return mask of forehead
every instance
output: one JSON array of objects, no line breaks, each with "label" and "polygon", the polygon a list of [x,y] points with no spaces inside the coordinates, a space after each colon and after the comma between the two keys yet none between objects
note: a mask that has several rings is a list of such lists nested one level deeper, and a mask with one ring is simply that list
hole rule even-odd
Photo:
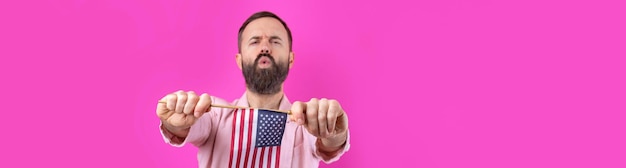
[{"label": "forehead", "polygon": [[286,40],[287,34],[286,30],[279,20],[269,17],[264,17],[255,20],[249,23],[246,27],[242,33],[242,38],[245,40],[250,38],[254,36],[264,36],[262,35],[271,36],[278,36],[283,38],[283,40]]}]

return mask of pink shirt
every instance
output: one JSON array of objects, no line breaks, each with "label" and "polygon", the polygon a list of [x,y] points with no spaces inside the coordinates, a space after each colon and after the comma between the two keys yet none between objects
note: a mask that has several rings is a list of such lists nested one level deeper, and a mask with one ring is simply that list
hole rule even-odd
[{"label": "pink shirt", "polygon": [[[175,136],[161,126],[160,127],[161,132],[165,141],[173,146],[181,147],[188,143],[190,143],[199,148],[198,153],[198,163],[200,168],[207,167],[228,167],[229,165],[232,130],[233,128],[233,109],[219,108],[212,108],[210,112],[206,113],[192,126],[186,139],[181,139]],[[287,121],[281,144],[279,163],[280,167],[297,167],[301,168],[310,167],[318,167],[320,160],[329,163],[336,161],[350,148],[349,140],[350,138],[349,134],[344,148],[339,150],[335,156],[328,156],[318,151],[316,144],[317,138],[309,133],[305,128],[296,124],[295,122]],[[250,107],[245,94],[239,99],[231,103],[236,106]],[[291,104],[285,95],[279,105],[279,110],[291,110]],[[222,99],[211,96],[212,103],[217,104],[228,105],[229,103]]]}]

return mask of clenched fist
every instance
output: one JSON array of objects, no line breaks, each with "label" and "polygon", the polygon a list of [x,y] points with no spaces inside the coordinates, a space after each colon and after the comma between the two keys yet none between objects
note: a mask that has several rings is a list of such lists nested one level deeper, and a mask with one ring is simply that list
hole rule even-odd
[{"label": "clenched fist", "polygon": [[335,148],[344,144],[347,138],[348,122],[347,116],[337,100],[329,100],[324,98],[320,99],[313,98],[307,103],[297,101],[293,103],[291,110],[292,113],[291,120],[295,121],[299,124],[304,126],[308,131],[310,133],[322,141],[323,144],[327,147]]},{"label": "clenched fist", "polygon": [[177,135],[184,137],[186,136],[186,133],[189,129],[195,122],[199,118],[206,112],[210,110],[211,100],[210,96],[205,93],[199,96],[192,91],[185,92],[181,90],[176,92],[169,94],[162,98],[158,103],[156,112],[162,123],[165,128]]}]

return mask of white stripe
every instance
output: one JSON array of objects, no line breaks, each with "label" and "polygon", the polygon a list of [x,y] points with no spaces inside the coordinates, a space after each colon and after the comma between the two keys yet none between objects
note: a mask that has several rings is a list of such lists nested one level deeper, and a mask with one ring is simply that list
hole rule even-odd
[{"label": "white stripe", "polygon": [[265,149],[263,158],[264,162],[263,160],[263,165],[260,166],[264,167],[267,167],[267,165],[269,161],[268,158],[269,160],[269,150],[270,148],[268,147],[263,148]]},{"label": "white stripe", "polygon": [[240,117],[242,112],[239,110],[234,117],[236,117],[235,128],[232,129],[235,129],[235,135],[233,148],[233,157],[231,161],[233,164],[232,163],[232,168],[236,168],[238,151],[239,151],[239,138],[240,122],[241,124]]},{"label": "white stripe", "polygon": [[254,167],[261,167],[259,166],[261,157],[260,153],[261,155],[261,150],[262,148],[261,147],[259,148],[254,149],[256,150],[256,154],[255,163]]},{"label": "white stripe", "polygon": [[238,158],[238,161],[240,165],[240,167],[243,167],[244,165],[246,152],[248,151],[247,146],[249,132],[248,128],[249,124],[248,125],[250,118],[249,119],[250,109],[246,109],[242,115],[244,115],[243,126],[243,134],[242,149],[240,150],[241,154],[241,157]]},{"label": "white stripe", "polygon": [[271,161],[271,167],[274,168],[276,165],[277,152],[278,148],[277,150],[277,146],[273,146],[271,147],[272,149],[272,156],[270,157]]},{"label": "white stripe", "polygon": [[[256,108],[253,113],[253,116],[252,121],[253,121],[252,125],[252,129],[251,133],[252,135],[250,149],[247,150],[250,152],[248,159],[248,167],[252,167],[252,161],[254,157],[254,153],[256,144],[256,137],[257,125],[258,115],[258,111]],[[258,162],[255,162],[255,164],[258,164]],[[258,153],[257,154],[258,156]]]}]

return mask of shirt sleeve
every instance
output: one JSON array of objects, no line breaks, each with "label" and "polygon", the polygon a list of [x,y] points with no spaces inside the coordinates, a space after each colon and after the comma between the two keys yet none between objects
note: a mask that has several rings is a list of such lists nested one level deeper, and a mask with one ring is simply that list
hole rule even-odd
[{"label": "shirt sleeve", "polygon": [[160,130],[165,142],[173,146],[178,147],[183,147],[186,143],[191,143],[196,146],[199,146],[205,142],[208,138],[210,131],[211,122],[211,118],[210,113],[204,115],[194,123],[190,129],[188,134],[186,138],[180,138],[176,136],[163,127],[163,123],[160,123]]},{"label": "shirt sleeve", "polygon": [[321,141],[315,141],[315,151],[314,155],[321,160],[328,164],[336,161],[346,152],[349,150],[350,146],[350,136],[349,129],[347,133],[347,138],[345,143],[343,147],[337,151],[333,153],[328,154],[328,153],[321,152],[318,147],[321,143]]},{"label": "shirt sleeve", "polygon": [[[163,138],[165,142],[173,146],[178,147],[182,147],[188,143],[191,143],[196,146],[200,146],[205,143],[209,137],[212,128],[214,123],[218,123],[220,119],[218,115],[219,111],[219,108],[212,108],[210,112],[204,114],[192,125],[186,138],[180,138],[176,136],[163,127],[163,123],[160,123],[159,128]],[[211,98],[213,102],[219,101],[223,101],[223,100],[212,97]]]}]

